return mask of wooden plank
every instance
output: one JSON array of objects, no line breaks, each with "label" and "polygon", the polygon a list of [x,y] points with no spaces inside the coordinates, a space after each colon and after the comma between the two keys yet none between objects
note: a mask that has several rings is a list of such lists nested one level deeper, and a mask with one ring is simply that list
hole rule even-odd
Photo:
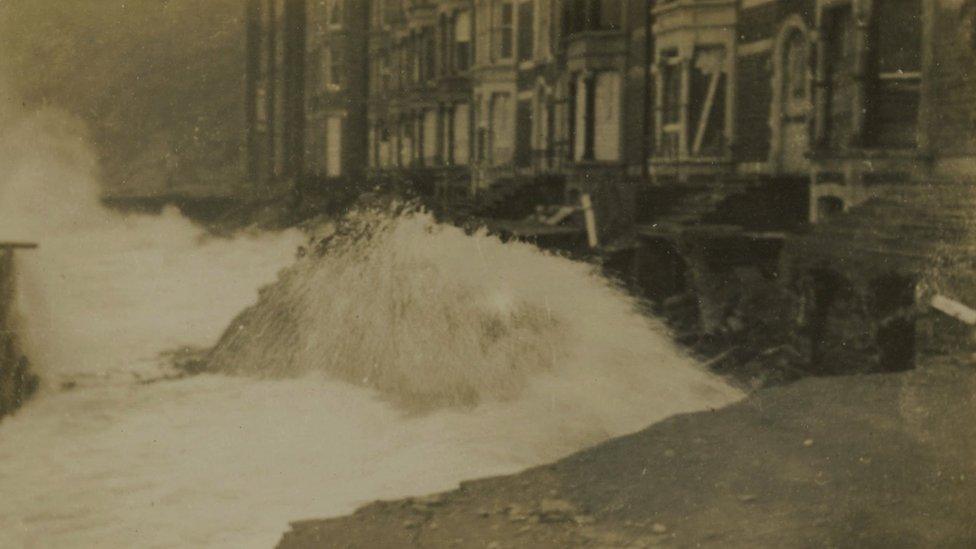
[{"label": "wooden plank", "polygon": [[969,325],[976,325],[976,311],[964,304],[942,295],[937,295],[932,298],[931,306],[937,310],[945,314]]},{"label": "wooden plank", "polygon": [[699,155],[702,146],[705,134],[714,104],[717,93],[719,83],[723,72],[719,71],[712,75],[707,93],[706,100],[702,109],[693,145],[692,154]]},{"label": "wooden plank", "polygon": [[38,248],[38,243],[20,242],[0,242],[0,249],[34,249]]}]

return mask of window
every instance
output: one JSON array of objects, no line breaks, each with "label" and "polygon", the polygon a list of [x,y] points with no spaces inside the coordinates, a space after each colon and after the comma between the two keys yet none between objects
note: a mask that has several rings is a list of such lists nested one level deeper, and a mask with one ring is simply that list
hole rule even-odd
[{"label": "window", "polygon": [[413,132],[414,130],[412,122],[408,117],[400,123],[399,129],[399,145],[397,163],[401,166],[411,166],[414,152],[413,145]]},{"label": "window", "polygon": [[853,131],[852,120],[855,81],[853,73],[854,67],[854,25],[851,6],[845,5],[826,11],[823,16],[826,28],[826,61],[827,107],[826,118],[827,144],[833,148],[844,147],[850,143]]},{"label": "window", "polygon": [[595,108],[594,119],[595,145],[594,156],[597,161],[616,161],[620,159],[621,123],[621,79],[618,72],[602,72],[597,76],[595,88]]},{"label": "window", "polygon": [[552,31],[551,26],[556,19],[553,0],[540,0],[535,18],[535,56],[538,58],[548,58],[551,52],[551,41]]},{"label": "window", "polygon": [[475,54],[476,64],[483,64],[489,63],[495,58],[495,53],[491,46],[493,38],[492,36],[493,28],[492,22],[493,6],[490,2],[477,2],[477,12],[473,18],[476,32]]},{"label": "window", "polygon": [[564,116],[566,132],[564,136],[564,151],[568,160],[572,160],[576,157],[575,149],[576,137],[578,128],[577,123],[577,107],[580,98],[579,96],[580,92],[577,78],[571,78],[568,87],[568,95],[566,105],[563,106],[562,113]]},{"label": "window", "polygon": [[454,107],[453,122],[453,146],[452,157],[454,165],[468,165],[470,157],[470,108],[468,104],[464,103],[460,103]]},{"label": "window", "polygon": [[786,41],[784,68],[784,85],[783,94],[787,110],[794,112],[803,109],[807,94],[807,42],[803,33],[798,30],[793,30]]},{"label": "window", "polygon": [[551,128],[553,112],[552,106],[547,100],[545,89],[541,87],[536,90],[536,95],[533,101],[533,127],[532,148],[539,160],[544,160],[549,149],[549,140],[551,133]]},{"label": "window", "polygon": [[329,0],[327,14],[329,27],[338,27],[342,25],[343,17],[343,4],[342,0]]},{"label": "window", "polygon": [[658,80],[659,92],[659,122],[657,146],[657,156],[673,159],[679,157],[681,134],[681,108],[682,68],[681,61],[677,56],[677,52],[663,52],[660,64],[660,72]]},{"label": "window", "polygon": [[436,77],[437,63],[437,59],[435,39],[435,32],[433,27],[427,27],[422,34],[422,41],[424,58],[423,67],[423,79],[428,80]]},{"label": "window", "polygon": [[379,149],[378,153],[379,157],[379,165],[384,168],[389,167],[394,165],[394,161],[392,153],[391,135],[387,127],[380,127],[379,144]]},{"label": "window", "polygon": [[263,85],[256,89],[255,110],[256,108],[255,114],[256,126],[258,131],[266,131],[267,129],[269,119],[268,112],[268,96],[266,87]]},{"label": "window", "polygon": [[620,0],[566,0],[563,5],[563,29],[566,36],[581,32],[599,30],[619,30],[623,7]]},{"label": "window", "polygon": [[910,148],[916,146],[921,76],[921,0],[888,0],[876,12],[872,23],[873,57],[870,62],[871,73],[867,81],[865,144],[871,146]]},{"label": "window", "polygon": [[325,127],[323,121],[317,120],[311,124],[305,134],[306,168],[308,172],[314,175],[319,176],[323,175],[325,142]]},{"label": "window", "polygon": [[469,69],[471,54],[471,19],[469,11],[460,11],[455,15],[454,24],[454,38],[455,44],[454,61],[456,70],[464,72]]},{"label": "window", "polygon": [[517,105],[516,116],[515,159],[515,165],[521,167],[527,167],[531,166],[532,154],[532,142],[533,112],[531,100],[520,100]]},{"label": "window", "polygon": [[496,53],[497,59],[505,60],[513,58],[514,50],[514,9],[511,1],[504,1],[499,3],[498,10]]},{"label": "window", "polygon": [[438,114],[436,109],[425,109],[423,116],[423,133],[422,152],[425,165],[435,165],[438,157]]},{"label": "window", "polygon": [[491,123],[490,132],[492,159],[495,165],[504,165],[510,163],[512,159],[513,145],[512,103],[510,95],[506,93],[496,93],[492,95],[491,110]]},{"label": "window", "polygon": [[334,115],[327,118],[326,133],[326,175],[329,177],[338,177],[342,175],[342,116]]},{"label": "window", "polygon": [[321,52],[319,57],[321,64],[321,68],[320,73],[322,90],[335,91],[341,88],[341,84],[342,69],[339,56],[333,48],[326,46]]},{"label": "window", "polygon": [[378,70],[380,76],[379,80],[380,90],[385,92],[390,90],[392,86],[392,79],[389,55],[384,55],[380,61]]},{"label": "window", "polygon": [[590,77],[577,76],[574,124],[573,125],[574,133],[573,160],[580,161],[593,159],[595,139],[594,114],[595,108],[594,78]]},{"label": "window", "polygon": [[535,31],[534,14],[534,1],[526,1],[524,0],[519,3],[518,12],[518,57],[519,61],[528,61],[532,59],[534,54]]}]

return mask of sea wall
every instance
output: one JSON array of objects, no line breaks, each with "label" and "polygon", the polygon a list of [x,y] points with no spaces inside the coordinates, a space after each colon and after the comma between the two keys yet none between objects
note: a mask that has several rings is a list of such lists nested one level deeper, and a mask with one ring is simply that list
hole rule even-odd
[{"label": "sea wall", "polygon": [[30,370],[30,365],[18,341],[16,330],[16,317],[13,307],[15,288],[15,252],[11,249],[0,248],[0,417],[10,414],[20,407],[37,389],[38,379]]},{"label": "sea wall", "polygon": [[636,291],[653,302],[658,312],[670,320],[678,340],[695,350],[717,370],[726,371],[747,382],[763,385],[805,376],[905,371],[928,356],[968,356],[976,350],[974,327],[933,307],[933,299],[958,304],[963,311],[976,305],[976,226],[969,212],[976,206],[976,187],[966,181],[928,181],[916,184],[897,183],[876,185],[870,199],[814,226],[787,232],[744,231],[717,226],[688,227],[668,235],[646,235],[637,251],[638,265],[630,278]]}]

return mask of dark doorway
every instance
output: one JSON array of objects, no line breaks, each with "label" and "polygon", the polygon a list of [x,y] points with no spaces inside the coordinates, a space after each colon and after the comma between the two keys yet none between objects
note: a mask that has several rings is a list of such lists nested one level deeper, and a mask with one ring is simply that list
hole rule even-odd
[{"label": "dark doorway", "polygon": [[829,373],[833,369],[827,364],[826,355],[828,325],[831,309],[845,287],[845,282],[840,275],[832,271],[824,269],[816,269],[810,272],[803,285],[802,292],[805,304],[804,321],[804,331],[809,343],[809,363],[811,371],[821,375]]},{"label": "dark doorway", "polygon": [[660,303],[671,297],[686,292],[686,274],[688,266],[675,247],[674,243],[662,238],[647,238],[642,240],[640,249],[638,253],[635,277],[644,297],[656,303]]},{"label": "dark doorway", "polygon": [[896,372],[910,370],[915,367],[916,347],[916,321],[914,311],[916,292],[916,281],[910,277],[892,274],[879,277],[872,282],[872,306],[876,321],[876,343],[878,350],[879,369],[886,372]]}]

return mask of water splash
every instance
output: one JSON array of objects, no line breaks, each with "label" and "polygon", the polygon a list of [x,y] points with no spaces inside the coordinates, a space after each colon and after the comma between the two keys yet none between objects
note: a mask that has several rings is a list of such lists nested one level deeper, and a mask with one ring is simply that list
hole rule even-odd
[{"label": "water splash", "polygon": [[646,404],[661,415],[723,404],[738,393],[693,365],[670,341],[662,325],[637,313],[634,302],[586,264],[542,252],[526,243],[504,242],[483,232],[469,235],[455,227],[439,224],[427,213],[392,206],[387,210],[376,208],[356,211],[283,276],[277,284],[264,290],[260,302],[236,319],[210,357],[213,370],[269,377],[298,376],[312,371],[377,390],[393,400],[413,406],[475,404],[484,399],[507,400],[518,398],[531,380],[541,375],[567,378],[596,391],[593,380],[613,380],[607,388],[611,394],[619,383],[645,382]]}]

